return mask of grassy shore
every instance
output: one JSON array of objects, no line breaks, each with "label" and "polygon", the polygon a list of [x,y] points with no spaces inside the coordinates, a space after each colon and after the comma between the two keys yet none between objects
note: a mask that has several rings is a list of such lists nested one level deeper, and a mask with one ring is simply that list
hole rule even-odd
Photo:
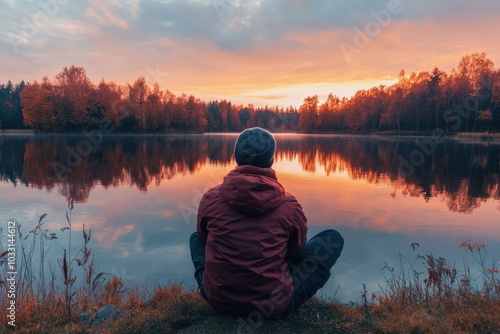
[{"label": "grassy shore", "polygon": [[[16,329],[4,328],[4,332],[29,333],[213,333],[391,333],[500,333],[500,300],[471,294],[462,294],[434,297],[426,301],[414,302],[402,290],[399,295],[382,298],[377,302],[354,304],[344,304],[333,301],[314,298],[308,302],[296,313],[279,320],[244,319],[226,316],[217,313],[204,301],[196,291],[188,291],[177,285],[156,288],[148,301],[142,298],[149,292],[136,288],[128,288],[123,293],[115,294],[109,287],[120,282],[116,280],[107,285],[108,294],[104,294],[83,308],[75,304],[74,314],[68,319],[60,297],[53,298],[50,302],[29,298],[23,298]],[[78,317],[80,311],[87,311],[92,315],[99,307],[111,302],[117,306],[122,314],[117,320],[105,323],[99,327],[83,324]]]},{"label": "grassy shore", "polygon": [[[15,327],[8,325],[7,270],[6,245],[0,245],[0,268],[2,333],[262,333],[467,333],[500,333],[500,271],[498,267],[489,267],[485,264],[490,262],[486,244],[465,242],[458,246],[471,254],[473,259],[482,269],[482,274],[473,278],[467,263],[462,272],[449,265],[445,259],[437,258],[430,254],[410,260],[401,255],[398,267],[387,267],[381,272],[387,282],[379,291],[362,293],[357,303],[342,303],[336,300],[313,298],[298,311],[279,320],[264,320],[258,317],[240,318],[218,314],[205,302],[194,288],[185,288],[177,284],[152,288],[128,286],[121,279],[96,270],[90,248],[91,232],[83,227],[82,233],[83,239],[80,251],[72,255],[64,252],[59,260],[45,265],[47,245],[58,237],[43,227],[45,215],[42,215],[36,227],[25,235],[17,226],[18,246],[16,316]],[[82,322],[81,314],[86,314],[90,320],[103,306],[114,304],[120,312],[117,318],[98,325]],[[71,207],[67,215],[68,225],[64,232],[71,232]],[[33,263],[38,263],[49,272],[34,268]]]}]

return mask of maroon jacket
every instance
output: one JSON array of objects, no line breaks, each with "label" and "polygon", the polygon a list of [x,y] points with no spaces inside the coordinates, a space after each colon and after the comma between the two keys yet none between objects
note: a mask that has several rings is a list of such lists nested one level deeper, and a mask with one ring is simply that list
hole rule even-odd
[{"label": "maroon jacket", "polygon": [[204,291],[210,304],[220,312],[246,316],[256,310],[265,317],[278,318],[285,312],[293,292],[293,283],[288,268],[286,260],[297,255],[306,242],[307,220],[300,205],[293,195],[286,192],[279,182],[273,169],[243,165],[230,172],[224,179],[222,184],[211,189],[204,195],[200,203],[197,221],[198,234],[206,244],[206,265],[203,280]]}]

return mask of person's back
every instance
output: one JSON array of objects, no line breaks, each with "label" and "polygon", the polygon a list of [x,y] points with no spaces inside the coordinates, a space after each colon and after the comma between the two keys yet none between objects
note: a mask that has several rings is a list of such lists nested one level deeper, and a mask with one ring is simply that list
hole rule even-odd
[{"label": "person's back", "polygon": [[286,259],[296,254],[305,243],[307,230],[305,217],[299,204],[293,196],[285,192],[272,169],[243,165],[232,171],[224,180],[223,184],[207,192],[200,204],[199,217],[200,235],[206,236],[206,264],[203,284],[206,295],[212,306],[222,312],[233,312],[244,315],[250,313],[257,307],[263,308],[271,295],[277,296],[277,302],[273,307],[273,316],[279,316],[286,310],[293,291],[293,281],[287,269]]},{"label": "person's back", "polygon": [[[223,313],[247,315],[255,311],[260,312],[265,318],[279,318],[284,314],[295,310],[327,282],[329,275],[329,270],[339,256],[343,246],[343,240],[339,233],[331,229],[321,236],[321,243],[330,246],[324,259],[318,259],[321,248],[318,243],[308,243],[309,252],[304,252],[307,232],[306,218],[300,205],[295,198],[284,190],[271,167],[274,161],[275,141],[271,133],[259,128],[251,128],[242,132],[235,143],[235,157],[238,167],[228,174],[221,185],[211,189],[204,195],[200,203],[197,225],[197,232],[191,236],[191,252],[196,271],[195,276],[203,296],[213,308]],[[309,261],[308,271],[303,270],[307,261]]]}]

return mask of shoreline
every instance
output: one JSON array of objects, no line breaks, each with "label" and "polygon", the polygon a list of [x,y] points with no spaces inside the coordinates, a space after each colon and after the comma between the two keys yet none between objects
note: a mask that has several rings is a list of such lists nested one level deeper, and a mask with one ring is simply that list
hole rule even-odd
[{"label": "shoreline", "polygon": [[[277,132],[273,135],[280,136],[296,136],[333,137],[356,137],[379,138],[408,139],[438,138],[441,136],[431,133],[425,133],[421,134],[415,133],[378,132],[368,133],[312,133],[290,132]],[[493,143],[500,142],[500,133],[470,132],[460,132],[456,133],[445,134],[441,137],[447,140],[454,140],[463,142],[478,143]],[[183,133],[110,133],[109,134],[101,133],[102,136],[109,137],[131,136],[140,137],[185,136],[236,135],[240,132],[227,132],[223,133],[219,132]],[[81,132],[51,133],[38,133],[31,130],[0,130],[0,136],[7,136],[23,135],[34,136],[86,136]]]},{"label": "shoreline", "polygon": [[33,135],[35,134],[33,130],[25,129],[8,129],[6,130],[0,130],[0,135],[18,134],[28,134]]}]

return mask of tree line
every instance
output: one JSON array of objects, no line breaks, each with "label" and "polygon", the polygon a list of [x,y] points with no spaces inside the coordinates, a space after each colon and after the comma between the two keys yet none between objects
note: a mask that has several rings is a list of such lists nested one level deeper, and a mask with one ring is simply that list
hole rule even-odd
[{"label": "tree line", "polygon": [[168,90],[163,90],[156,84],[150,87],[142,76],[132,84],[121,85],[103,80],[95,85],[87,76],[83,67],[66,67],[51,80],[47,77],[31,83],[22,82],[14,85],[10,82],[0,85],[0,129],[31,129],[37,132],[79,132],[96,126],[103,121],[110,122],[116,132],[160,133],[238,132],[248,127],[259,126],[278,132],[328,133],[333,132],[362,133],[380,132],[425,133],[439,128],[448,132],[500,131],[500,69],[495,69],[493,62],[485,53],[475,53],[462,58],[457,67],[448,74],[436,67],[432,70],[408,75],[401,70],[398,82],[389,86],[380,86],[358,92],[350,98],[341,98],[331,93],[321,105],[318,96],[306,97],[301,107],[260,107],[237,105],[226,100],[205,102],[192,95],[181,94],[177,96]]},{"label": "tree line", "polygon": [[425,71],[408,75],[402,70],[399,75],[399,81],[392,85],[374,87],[368,90],[360,90],[352,98],[340,98],[331,93],[325,102],[320,104],[317,96],[307,97],[299,110],[300,115],[299,124],[300,129],[305,132],[380,132],[387,131],[401,133],[424,133],[439,129],[448,132],[500,131],[500,69],[495,69],[493,61],[484,53],[475,53],[462,58],[457,67],[448,74],[436,67],[431,71]]},{"label": "tree line", "polygon": [[139,78],[132,84],[120,85],[114,82],[107,82],[103,79],[97,85],[93,84],[82,67],[66,67],[52,80],[46,77],[39,81],[13,86],[11,82],[1,86],[0,107],[1,129],[16,129],[29,128],[37,132],[78,132],[97,126],[103,121],[110,122],[116,132],[159,133],[190,133],[239,131],[250,126],[260,126],[275,131],[298,131],[298,112],[296,108],[256,108],[252,105],[245,106],[235,105],[227,100],[204,102],[192,95],[183,94],[178,96],[167,90],[161,90],[157,84],[150,87],[143,76]]}]

